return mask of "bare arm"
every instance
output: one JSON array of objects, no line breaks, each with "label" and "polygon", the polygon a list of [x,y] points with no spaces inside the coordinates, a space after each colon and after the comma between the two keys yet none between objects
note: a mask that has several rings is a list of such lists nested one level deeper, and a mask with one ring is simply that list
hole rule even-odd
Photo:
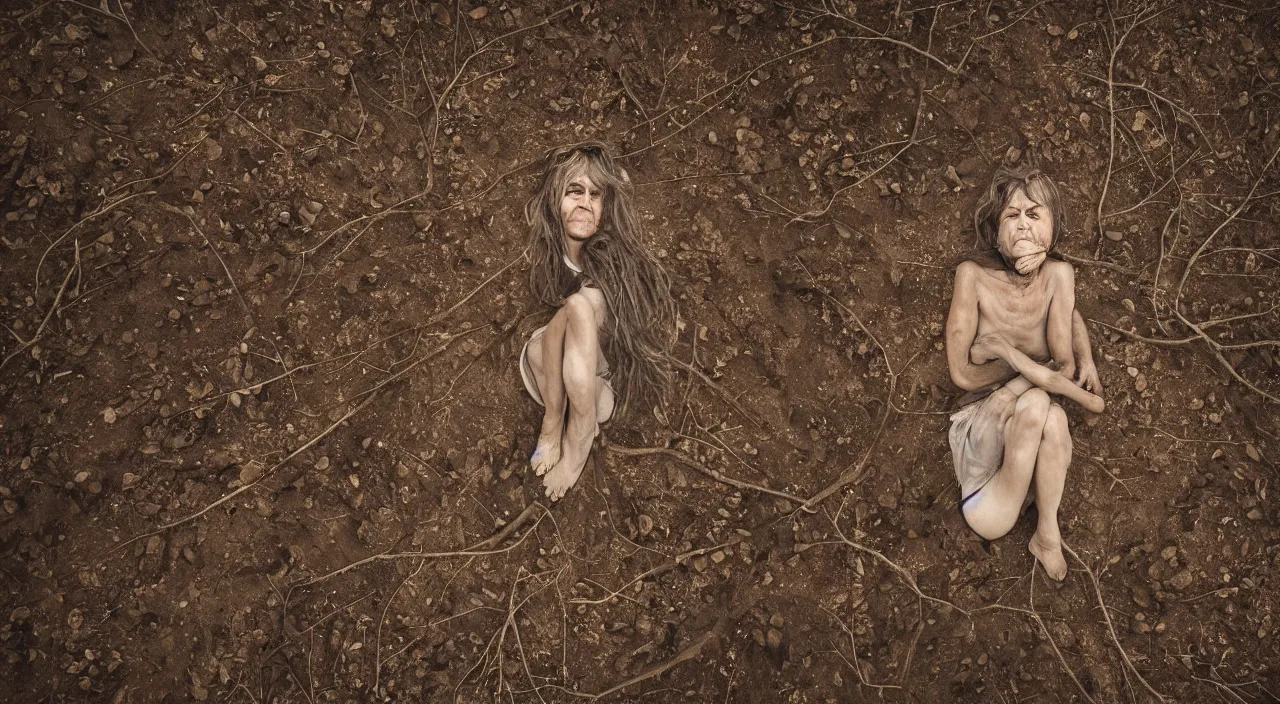
[{"label": "bare arm", "polygon": [[1105,409],[1105,403],[1102,398],[1077,386],[1069,379],[1057,372],[1037,363],[998,335],[990,333],[978,339],[976,344],[1004,359],[1028,381],[1050,393],[1067,397],[1091,412],[1100,413]]},{"label": "bare arm", "polygon": [[1046,266],[1042,273],[1046,273],[1054,277],[1051,301],[1049,305],[1046,327],[1046,337],[1051,357],[1060,365],[1060,373],[1069,379],[1075,376],[1077,361],[1073,353],[1073,344],[1072,315],[1075,309],[1074,288],[1074,271],[1068,262],[1051,262],[1052,268]]},{"label": "bare arm", "polygon": [[975,364],[971,359],[970,350],[976,335],[979,315],[976,278],[980,273],[977,265],[970,262],[964,262],[957,268],[952,301],[946,325],[946,345],[949,370],[952,381],[963,390],[971,391],[1015,377],[1015,371],[1002,359],[997,358],[982,364]]}]

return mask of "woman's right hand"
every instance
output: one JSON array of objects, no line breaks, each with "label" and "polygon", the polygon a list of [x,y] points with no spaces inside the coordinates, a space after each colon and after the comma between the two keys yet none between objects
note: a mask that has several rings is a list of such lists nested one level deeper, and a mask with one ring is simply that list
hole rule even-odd
[{"label": "woman's right hand", "polygon": [[1008,345],[1007,341],[997,333],[987,333],[976,337],[970,349],[970,359],[971,363],[979,365],[998,359],[1003,359],[1007,361],[1007,354],[1005,350]]}]

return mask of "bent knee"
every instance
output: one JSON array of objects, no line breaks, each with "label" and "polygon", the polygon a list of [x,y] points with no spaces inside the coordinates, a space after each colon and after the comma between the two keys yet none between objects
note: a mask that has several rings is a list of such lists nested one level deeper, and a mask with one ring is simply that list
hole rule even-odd
[{"label": "bent knee", "polygon": [[1071,441],[1067,416],[1063,407],[1056,403],[1052,403],[1047,412],[1043,433],[1044,440],[1058,443],[1070,447]]},{"label": "bent knee", "polygon": [[[594,322],[598,322],[598,313],[603,303],[601,294],[584,288],[565,299],[562,309],[571,319]],[[602,299],[597,302],[597,298]]]},{"label": "bent knee", "polygon": [[1049,396],[1042,388],[1032,388],[1020,395],[1015,406],[1015,418],[1022,418],[1029,422],[1042,423],[1046,421],[1051,403]]}]

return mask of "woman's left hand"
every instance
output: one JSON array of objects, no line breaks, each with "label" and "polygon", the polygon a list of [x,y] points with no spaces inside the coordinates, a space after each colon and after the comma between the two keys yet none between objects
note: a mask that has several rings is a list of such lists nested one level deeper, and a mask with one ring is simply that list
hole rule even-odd
[{"label": "woman's left hand", "polygon": [[1101,396],[1102,392],[1102,387],[1095,364],[1091,360],[1081,363],[1078,368],[1075,381],[1076,385],[1081,387],[1093,394]]}]

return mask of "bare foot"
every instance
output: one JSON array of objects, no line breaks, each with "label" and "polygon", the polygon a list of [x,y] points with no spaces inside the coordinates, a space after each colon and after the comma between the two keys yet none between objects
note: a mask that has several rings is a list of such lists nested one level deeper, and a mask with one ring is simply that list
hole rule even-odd
[{"label": "bare foot", "polygon": [[561,459],[544,477],[545,494],[553,502],[564,496],[566,492],[576,484],[584,468],[595,437],[598,432],[598,424],[593,420],[592,427],[581,437],[570,437],[571,432],[565,435],[566,445]]},{"label": "bare foot", "polygon": [[561,460],[561,429],[549,429],[544,426],[530,461],[534,473],[538,476],[542,476],[554,467]]},{"label": "bare foot", "polygon": [[1032,537],[1028,545],[1028,549],[1041,563],[1049,577],[1061,582],[1065,577],[1068,570],[1066,561],[1062,551],[1060,539],[1052,541],[1042,537],[1038,530]]}]

